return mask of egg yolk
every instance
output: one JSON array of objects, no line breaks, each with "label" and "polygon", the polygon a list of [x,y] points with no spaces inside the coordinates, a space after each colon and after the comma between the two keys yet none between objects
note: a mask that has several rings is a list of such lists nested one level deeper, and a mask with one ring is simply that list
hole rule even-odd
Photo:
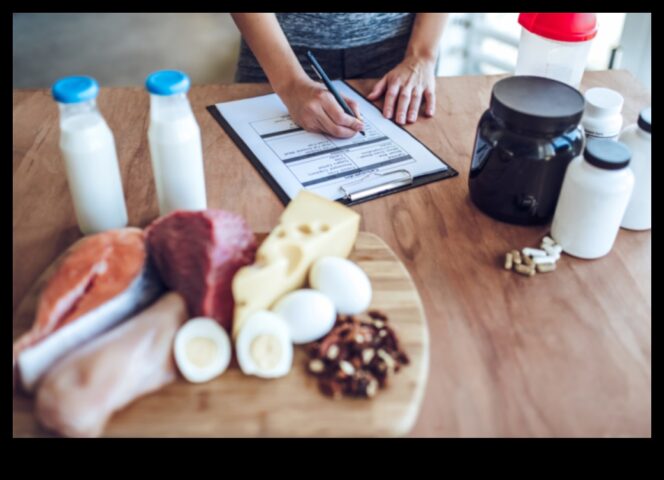
[{"label": "egg yolk", "polygon": [[187,342],[186,349],[186,355],[189,361],[195,366],[199,368],[203,368],[209,365],[216,357],[218,353],[218,347],[216,343],[209,338],[199,337],[194,337]]},{"label": "egg yolk", "polygon": [[282,349],[278,338],[272,335],[263,334],[258,336],[252,340],[250,347],[250,354],[255,364],[260,370],[267,371],[276,367],[282,356]]}]

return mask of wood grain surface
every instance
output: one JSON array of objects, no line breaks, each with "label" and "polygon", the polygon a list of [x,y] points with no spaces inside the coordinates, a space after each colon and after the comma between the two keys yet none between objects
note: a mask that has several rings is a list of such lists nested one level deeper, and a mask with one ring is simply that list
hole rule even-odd
[{"label": "wood grain surface", "polygon": [[[352,207],[362,215],[362,230],[377,234],[393,249],[410,272],[424,304],[431,339],[430,373],[421,411],[411,435],[420,436],[651,436],[651,232],[621,231],[610,255],[590,262],[563,255],[555,272],[528,278],[500,269],[502,253],[514,247],[536,246],[549,227],[521,227],[494,221],[475,208],[468,197],[468,172],[477,122],[488,105],[492,86],[502,75],[437,78],[437,113],[406,128],[459,172],[460,176]],[[47,90],[15,90],[13,96],[13,307],[41,273],[61,251],[79,237],[58,147],[57,109]],[[245,216],[255,232],[271,230],[284,206],[205,109],[209,104],[267,93],[267,84],[193,86],[189,96],[202,132],[209,206],[235,211]],[[97,102],[115,135],[131,225],[144,226],[158,214],[147,141],[149,97],[142,88],[102,88]],[[581,87],[604,86],[617,90],[626,98],[623,112],[626,124],[633,123],[640,109],[650,104],[650,93],[628,71],[587,72]],[[366,95],[375,81],[350,82]]]},{"label": "wood grain surface", "polygon": [[[385,312],[410,360],[410,364],[391,377],[387,388],[380,390],[372,400],[350,399],[329,399],[319,392],[315,378],[306,372],[307,357],[303,347],[295,347],[293,369],[285,378],[266,380],[243,375],[234,360],[228,371],[213,381],[198,385],[191,384],[180,378],[174,383],[152,394],[135,401],[112,418],[105,431],[106,436],[138,437],[171,436],[397,436],[407,434],[415,423],[426,384],[429,355],[429,338],[422,304],[408,272],[388,246],[374,234],[361,232],[350,256],[368,275],[374,288],[371,307]],[[33,399],[18,393],[14,398],[13,434],[18,437],[50,435],[35,420]],[[59,262],[60,256],[40,277],[18,306],[14,320],[14,335],[20,335],[32,325],[40,291]]]}]

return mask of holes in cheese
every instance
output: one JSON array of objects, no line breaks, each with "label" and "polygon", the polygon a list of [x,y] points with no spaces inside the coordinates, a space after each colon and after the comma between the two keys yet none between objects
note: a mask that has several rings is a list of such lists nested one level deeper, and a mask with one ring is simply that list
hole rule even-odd
[{"label": "holes in cheese", "polygon": [[301,224],[297,227],[299,231],[305,235],[311,235],[313,232],[312,228],[310,225],[306,224]]},{"label": "holes in cheese", "polygon": [[234,277],[232,286],[235,303],[233,333],[234,338],[241,329],[246,318],[256,311],[267,309],[285,294],[303,286],[309,269],[315,260],[324,256],[347,257],[351,252],[359,231],[360,215],[342,204],[332,201],[303,189],[288,205],[281,217],[279,223],[258,249],[256,258],[260,263],[260,268],[249,266],[241,268]]},{"label": "holes in cheese", "polygon": [[292,274],[299,266],[302,261],[303,256],[301,247],[297,245],[293,244],[282,245],[281,251],[282,255],[288,262],[287,274]]}]

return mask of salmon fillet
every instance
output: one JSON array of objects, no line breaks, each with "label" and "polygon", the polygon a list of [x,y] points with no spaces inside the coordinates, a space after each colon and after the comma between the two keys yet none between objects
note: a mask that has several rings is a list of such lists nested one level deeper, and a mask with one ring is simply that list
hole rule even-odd
[{"label": "salmon fillet", "polygon": [[[123,228],[85,237],[73,245],[43,289],[39,299],[35,321],[31,329],[14,343],[13,353],[14,367],[18,365],[25,387],[29,390],[48,365],[67,350],[124,319],[155,298],[162,289],[155,273],[149,271],[144,232],[137,228]],[[61,330],[62,335],[44,347],[42,356],[32,352],[29,358],[43,357],[36,369],[28,368],[29,372],[22,368],[20,358],[28,351],[39,347]]]}]

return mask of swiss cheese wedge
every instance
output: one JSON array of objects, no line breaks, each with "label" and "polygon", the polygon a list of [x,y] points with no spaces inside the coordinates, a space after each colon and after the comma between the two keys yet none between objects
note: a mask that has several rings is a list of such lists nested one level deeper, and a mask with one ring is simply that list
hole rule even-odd
[{"label": "swiss cheese wedge", "polygon": [[289,204],[280,219],[280,223],[276,226],[258,249],[255,263],[240,269],[234,277],[232,288],[234,300],[233,337],[237,336],[246,318],[258,310],[267,309],[284,294],[303,286],[306,280],[307,272],[314,261],[323,256],[335,256],[346,257],[350,254],[359,232],[360,215],[349,208],[303,189]]}]

